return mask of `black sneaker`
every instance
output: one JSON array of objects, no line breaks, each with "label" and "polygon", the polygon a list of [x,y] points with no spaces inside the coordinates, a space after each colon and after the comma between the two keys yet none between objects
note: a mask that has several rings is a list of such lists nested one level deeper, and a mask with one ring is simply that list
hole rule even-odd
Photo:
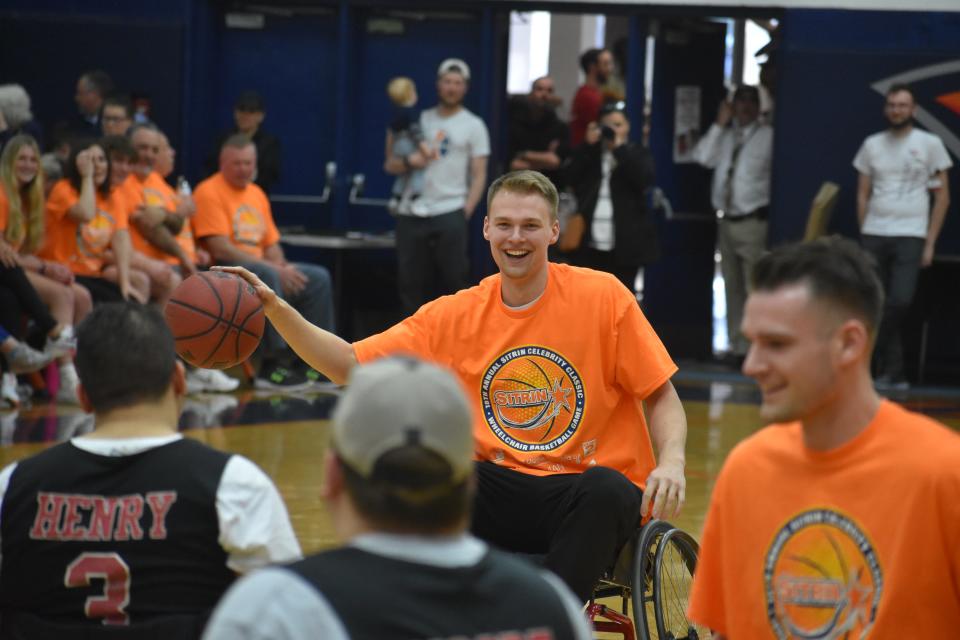
[{"label": "black sneaker", "polygon": [[281,391],[300,391],[310,388],[313,384],[304,374],[281,366],[274,367],[276,368],[264,370],[255,378],[253,386],[257,389]]}]

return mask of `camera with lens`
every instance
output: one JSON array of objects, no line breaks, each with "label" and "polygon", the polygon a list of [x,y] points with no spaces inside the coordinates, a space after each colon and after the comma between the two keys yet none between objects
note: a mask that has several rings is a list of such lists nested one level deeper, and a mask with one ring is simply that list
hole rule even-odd
[{"label": "camera with lens", "polygon": [[615,130],[611,127],[607,125],[602,125],[600,129],[601,131],[601,137],[606,140],[612,141],[616,139],[616,134]]}]

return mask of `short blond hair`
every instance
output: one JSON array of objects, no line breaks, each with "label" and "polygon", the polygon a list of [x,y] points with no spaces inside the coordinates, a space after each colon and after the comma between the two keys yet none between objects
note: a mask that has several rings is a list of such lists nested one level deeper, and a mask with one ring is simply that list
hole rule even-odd
[{"label": "short blond hair", "polygon": [[487,209],[489,213],[494,198],[500,191],[504,191],[520,195],[539,195],[547,202],[550,213],[551,222],[558,222],[558,209],[559,197],[557,189],[547,177],[539,172],[531,170],[519,170],[502,175],[491,184],[487,193]]},{"label": "short blond hair", "polygon": [[387,93],[393,103],[399,106],[413,106],[415,96],[416,88],[413,80],[408,77],[402,76],[391,79],[387,86]]}]

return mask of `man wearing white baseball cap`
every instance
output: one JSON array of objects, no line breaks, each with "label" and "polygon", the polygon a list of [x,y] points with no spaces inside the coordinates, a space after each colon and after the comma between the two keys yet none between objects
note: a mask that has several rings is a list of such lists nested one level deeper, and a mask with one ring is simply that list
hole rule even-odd
[{"label": "man wearing white baseball cap", "polygon": [[348,542],[346,547],[318,554],[286,567],[265,569],[236,583],[215,611],[204,638],[340,639],[353,638],[465,638],[494,637],[587,639],[592,635],[578,603],[560,579],[519,559],[487,548],[486,544],[466,533],[474,488],[472,417],[467,399],[453,374],[435,365],[402,355],[355,367],[348,388],[334,412],[322,491],[338,535]]},{"label": "man wearing white baseball cap", "polygon": [[482,120],[463,106],[471,75],[468,63],[456,58],[448,58],[439,65],[437,79],[438,105],[421,113],[420,121],[425,141],[434,149],[430,155],[417,151],[407,156],[386,156],[384,168],[390,175],[399,175],[414,169],[425,169],[423,189],[419,197],[413,201],[411,211],[397,216],[396,245],[398,260],[398,288],[405,311],[410,314],[437,296],[456,292],[467,285],[467,223],[481,199],[486,186],[487,162],[490,151],[489,134]]}]

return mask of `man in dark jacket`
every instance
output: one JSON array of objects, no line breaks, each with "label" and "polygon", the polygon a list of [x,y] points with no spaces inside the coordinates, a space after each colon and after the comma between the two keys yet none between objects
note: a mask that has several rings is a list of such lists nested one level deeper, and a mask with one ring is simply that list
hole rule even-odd
[{"label": "man in dark jacket", "polygon": [[529,169],[537,170],[547,176],[559,190],[563,190],[560,167],[568,152],[569,128],[558,117],[555,110],[557,103],[553,79],[547,75],[534,80],[529,95],[514,96],[509,103],[509,122],[508,161],[510,171]]}]

